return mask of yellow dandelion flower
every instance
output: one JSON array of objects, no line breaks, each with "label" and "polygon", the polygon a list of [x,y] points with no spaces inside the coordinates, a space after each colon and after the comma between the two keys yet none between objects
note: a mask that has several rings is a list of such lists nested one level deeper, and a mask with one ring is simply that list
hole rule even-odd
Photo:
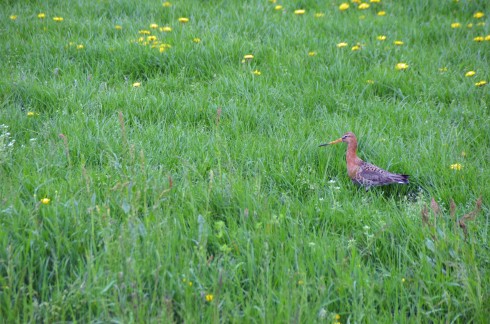
[{"label": "yellow dandelion flower", "polygon": [[139,30],[138,33],[144,35],[149,35],[152,33],[148,30]]},{"label": "yellow dandelion flower", "polygon": [[299,10],[295,10],[294,13],[296,15],[303,15],[305,14],[305,10],[303,9],[297,9]]},{"label": "yellow dandelion flower", "polygon": [[456,164],[452,164],[450,165],[450,169],[459,171],[460,170],[464,167],[461,164],[457,163]]},{"label": "yellow dandelion flower", "polygon": [[369,8],[371,6],[367,3],[360,3],[358,7],[359,10],[365,10]]},{"label": "yellow dandelion flower", "polygon": [[325,14],[323,13],[315,13],[314,16],[316,18],[321,18],[325,16]]},{"label": "yellow dandelion flower", "polygon": [[471,77],[475,75],[477,73],[474,71],[468,71],[465,75],[465,77]]},{"label": "yellow dandelion flower", "polygon": [[473,16],[474,18],[479,19],[485,16],[483,12],[476,12]]},{"label": "yellow dandelion flower", "polygon": [[79,44],[75,47],[79,50],[84,48],[84,45],[82,44]]},{"label": "yellow dandelion flower", "polygon": [[276,5],[274,9],[278,11],[283,9],[283,6],[281,5]]},{"label": "yellow dandelion flower", "polygon": [[339,48],[347,47],[348,45],[349,44],[345,42],[340,42],[342,43],[338,43],[336,46]]},{"label": "yellow dandelion flower", "polygon": [[399,40],[397,40],[392,43],[395,45],[400,46],[404,44],[404,42]]},{"label": "yellow dandelion flower", "polygon": [[122,26],[120,25],[115,25],[115,29],[118,30],[122,30]]},{"label": "yellow dandelion flower", "polygon": [[339,321],[340,319],[340,315],[339,314],[335,314],[334,318],[335,318],[336,321]]},{"label": "yellow dandelion flower", "polygon": [[404,278],[401,279],[402,283],[405,283],[406,279]]},{"label": "yellow dandelion flower", "polygon": [[65,19],[62,17],[53,17],[53,21],[57,22],[61,22]]},{"label": "yellow dandelion flower", "polygon": [[44,19],[46,17],[45,13],[40,13],[36,16],[40,19]]},{"label": "yellow dandelion flower", "polygon": [[352,2],[357,4],[361,3],[361,0],[351,0]]},{"label": "yellow dandelion flower", "polygon": [[193,42],[196,43],[200,43],[201,41],[201,39],[196,37],[197,38],[193,38]]},{"label": "yellow dandelion flower", "polygon": [[152,23],[151,25],[150,23],[150,28],[153,29],[157,29],[158,28],[158,24],[154,23]]},{"label": "yellow dandelion flower", "polygon": [[382,41],[386,40],[388,38],[384,35],[379,35],[378,37],[377,35],[377,40]]},{"label": "yellow dandelion flower", "polygon": [[252,60],[254,57],[254,55],[250,54],[246,54],[248,55],[244,55],[244,59],[247,60]]},{"label": "yellow dandelion flower", "polygon": [[378,0],[370,0],[371,3],[379,3],[382,1]]},{"label": "yellow dandelion flower", "polygon": [[166,48],[162,46],[159,47],[159,52],[162,53],[166,51]]},{"label": "yellow dandelion flower", "polygon": [[193,282],[191,281],[189,281],[188,284],[189,287],[192,287],[193,286]]},{"label": "yellow dandelion flower", "polygon": [[487,84],[487,81],[483,80],[481,81],[480,81],[476,83],[475,82],[475,86],[479,87],[483,86]]},{"label": "yellow dandelion flower", "polygon": [[215,297],[211,294],[207,294],[205,297],[205,300],[208,302],[212,302],[214,298]]},{"label": "yellow dandelion flower", "polygon": [[490,34],[486,36],[485,36],[484,40],[486,41],[490,41]]},{"label": "yellow dandelion flower", "polygon": [[461,28],[461,23],[457,22],[451,24],[451,28],[455,29],[456,28]]},{"label": "yellow dandelion flower", "polygon": [[361,49],[361,46],[357,44],[358,45],[354,45],[351,49],[353,51],[357,51]]},{"label": "yellow dandelion flower", "polygon": [[141,82],[136,82],[131,85],[134,87],[140,87],[141,86]]},{"label": "yellow dandelion flower", "polygon": [[473,39],[475,42],[480,42],[484,41],[484,37],[482,36],[478,36]]},{"label": "yellow dandelion flower", "polygon": [[34,117],[35,115],[35,113],[31,111],[29,111],[28,113],[27,111],[27,116],[30,117]]},{"label": "yellow dandelion flower", "polygon": [[168,26],[164,26],[166,27],[161,27],[159,30],[162,32],[171,32],[172,30],[172,28]]},{"label": "yellow dandelion flower", "polygon": [[339,5],[339,9],[340,11],[344,11],[348,9],[349,9],[350,5],[347,3],[343,3]]},{"label": "yellow dandelion flower", "polygon": [[473,26],[472,22],[471,24],[470,22],[468,25],[467,23],[467,28],[472,28]]},{"label": "yellow dandelion flower", "polygon": [[180,17],[179,19],[178,17],[178,21],[185,24],[185,23],[189,22],[189,18],[184,17]]},{"label": "yellow dandelion flower", "polygon": [[404,70],[408,69],[409,65],[406,63],[400,62],[402,63],[397,63],[395,67],[396,70]]},{"label": "yellow dandelion flower", "polygon": [[45,205],[49,204],[51,200],[48,198],[44,198],[40,200],[41,203]]},{"label": "yellow dandelion flower", "polygon": [[162,3],[163,7],[170,7],[173,5],[168,1],[166,1]]},{"label": "yellow dandelion flower", "polygon": [[253,74],[258,76],[261,75],[261,71],[257,70],[255,70],[254,69]]},{"label": "yellow dandelion flower", "polygon": [[10,15],[10,17],[8,17],[12,20],[16,20],[18,16],[16,15]]},{"label": "yellow dandelion flower", "polygon": [[386,14],[386,12],[384,11],[380,11],[376,14],[379,16],[385,16]]},{"label": "yellow dandelion flower", "polygon": [[308,51],[308,56],[313,57],[311,56],[316,56],[317,54],[317,52],[315,51],[310,51],[309,53]]}]

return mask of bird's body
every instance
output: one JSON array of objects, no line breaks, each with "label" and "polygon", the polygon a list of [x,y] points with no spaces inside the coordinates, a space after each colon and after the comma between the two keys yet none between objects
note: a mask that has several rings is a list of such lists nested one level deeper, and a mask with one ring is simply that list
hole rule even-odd
[{"label": "bird's body", "polygon": [[391,173],[372,164],[366,162],[357,157],[357,141],[356,137],[352,132],[348,132],[340,138],[336,140],[319,146],[332,145],[341,142],[345,142],[348,144],[346,156],[347,167],[348,175],[355,184],[365,187],[367,191],[371,186],[378,186],[391,184],[393,183],[408,184],[408,175]]}]

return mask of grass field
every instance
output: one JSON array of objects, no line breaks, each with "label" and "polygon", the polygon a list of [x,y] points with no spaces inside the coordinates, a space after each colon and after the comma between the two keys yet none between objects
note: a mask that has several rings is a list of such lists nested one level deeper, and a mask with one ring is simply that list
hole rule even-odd
[{"label": "grass field", "polygon": [[[309,0],[276,2],[267,0],[187,1],[23,1],[3,0],[0,10],[0,287],[0,322],[93,322],[394,323],[485,323],[490,315],[490,84],[490,12],[489,1],[386,1],[348,2],[349,8],[340,1]],[[410,185],[373,188],[367,192],[354,186],[347,176],[344,144],[319,149],[318,145],[338,138],[348,130],[357,133],[361,158],[393,172],[411,174]]]}]

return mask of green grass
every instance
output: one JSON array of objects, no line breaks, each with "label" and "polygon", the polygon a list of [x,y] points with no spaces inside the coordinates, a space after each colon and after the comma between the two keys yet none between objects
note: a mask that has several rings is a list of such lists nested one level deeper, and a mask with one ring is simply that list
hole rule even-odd
[{"label": "green grass", "polygon": [[[18,322],[270,322],[484,323],[490,315],[489,199],[490,195],[490,87],[474,85],[481,80],[490,81],[490,41],[475,42],[473,37],[490,35],[489,1],[382,1],[361,12],[353,2],[345,13],[337,10],[341,1],[285,1],[281,12],[269,1],[174,1],[168,9],[159,1],[53,1],[37,2],[4,1],[0,12],[0,125],[0,153],[0,322]],[[358,134],[361,158],[394,172],[411,174],[411,185],[374,188],[366,192],[355,187],[346,176],[344,145],[319,149],[318,145],[337,138],[349,130]],[[483,197],[482,210],[474,220],[467,222],[467,237],[456,221],[472,210],[479,195]],[[162,52],[137,40],[145,29],[171,47]],[[421,212],[434,196],[443,212],[425,224]],[[148,27],[153,23],[173,28],[168,34]],[[450,199],[458,206],[455,217],[450,217]],[[399,61],[410,65],[406,71],[394,70]],[[241,63],[245,54],[254,54],[254,59]],[[294,9],[306,9],[304,16],[294,15]],[[191,18],[187,24],[178,23],[179,16]],[[482,19],[472,17],[477,10],[486,14]],[[360,52],[350,50],[357,42],[362,45]],[[462,28],[451,29],[453,22],[461,22]],[[474,77],[464,77],[469,70],[477,71]],[[452,164],[462,164],[461,170],[450,169]],[[65,18],[61,23],[52,20],[56,15]],[[349,47],[337,48],[339,42],[347,42]],[[387,35],[386,41],[376,40],[378,35]]]}]

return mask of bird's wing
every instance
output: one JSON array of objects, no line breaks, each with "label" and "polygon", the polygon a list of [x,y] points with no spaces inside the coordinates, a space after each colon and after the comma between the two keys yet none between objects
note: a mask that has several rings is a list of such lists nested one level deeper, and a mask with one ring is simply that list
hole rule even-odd
[{"label": "bird's wing", "polygon": [[385,181],[391,174],[391,173],[376,166],[366,162],[363,162],[360,167],[357,175],[365,180],[370,181],[377,183],[379,183]]}]

